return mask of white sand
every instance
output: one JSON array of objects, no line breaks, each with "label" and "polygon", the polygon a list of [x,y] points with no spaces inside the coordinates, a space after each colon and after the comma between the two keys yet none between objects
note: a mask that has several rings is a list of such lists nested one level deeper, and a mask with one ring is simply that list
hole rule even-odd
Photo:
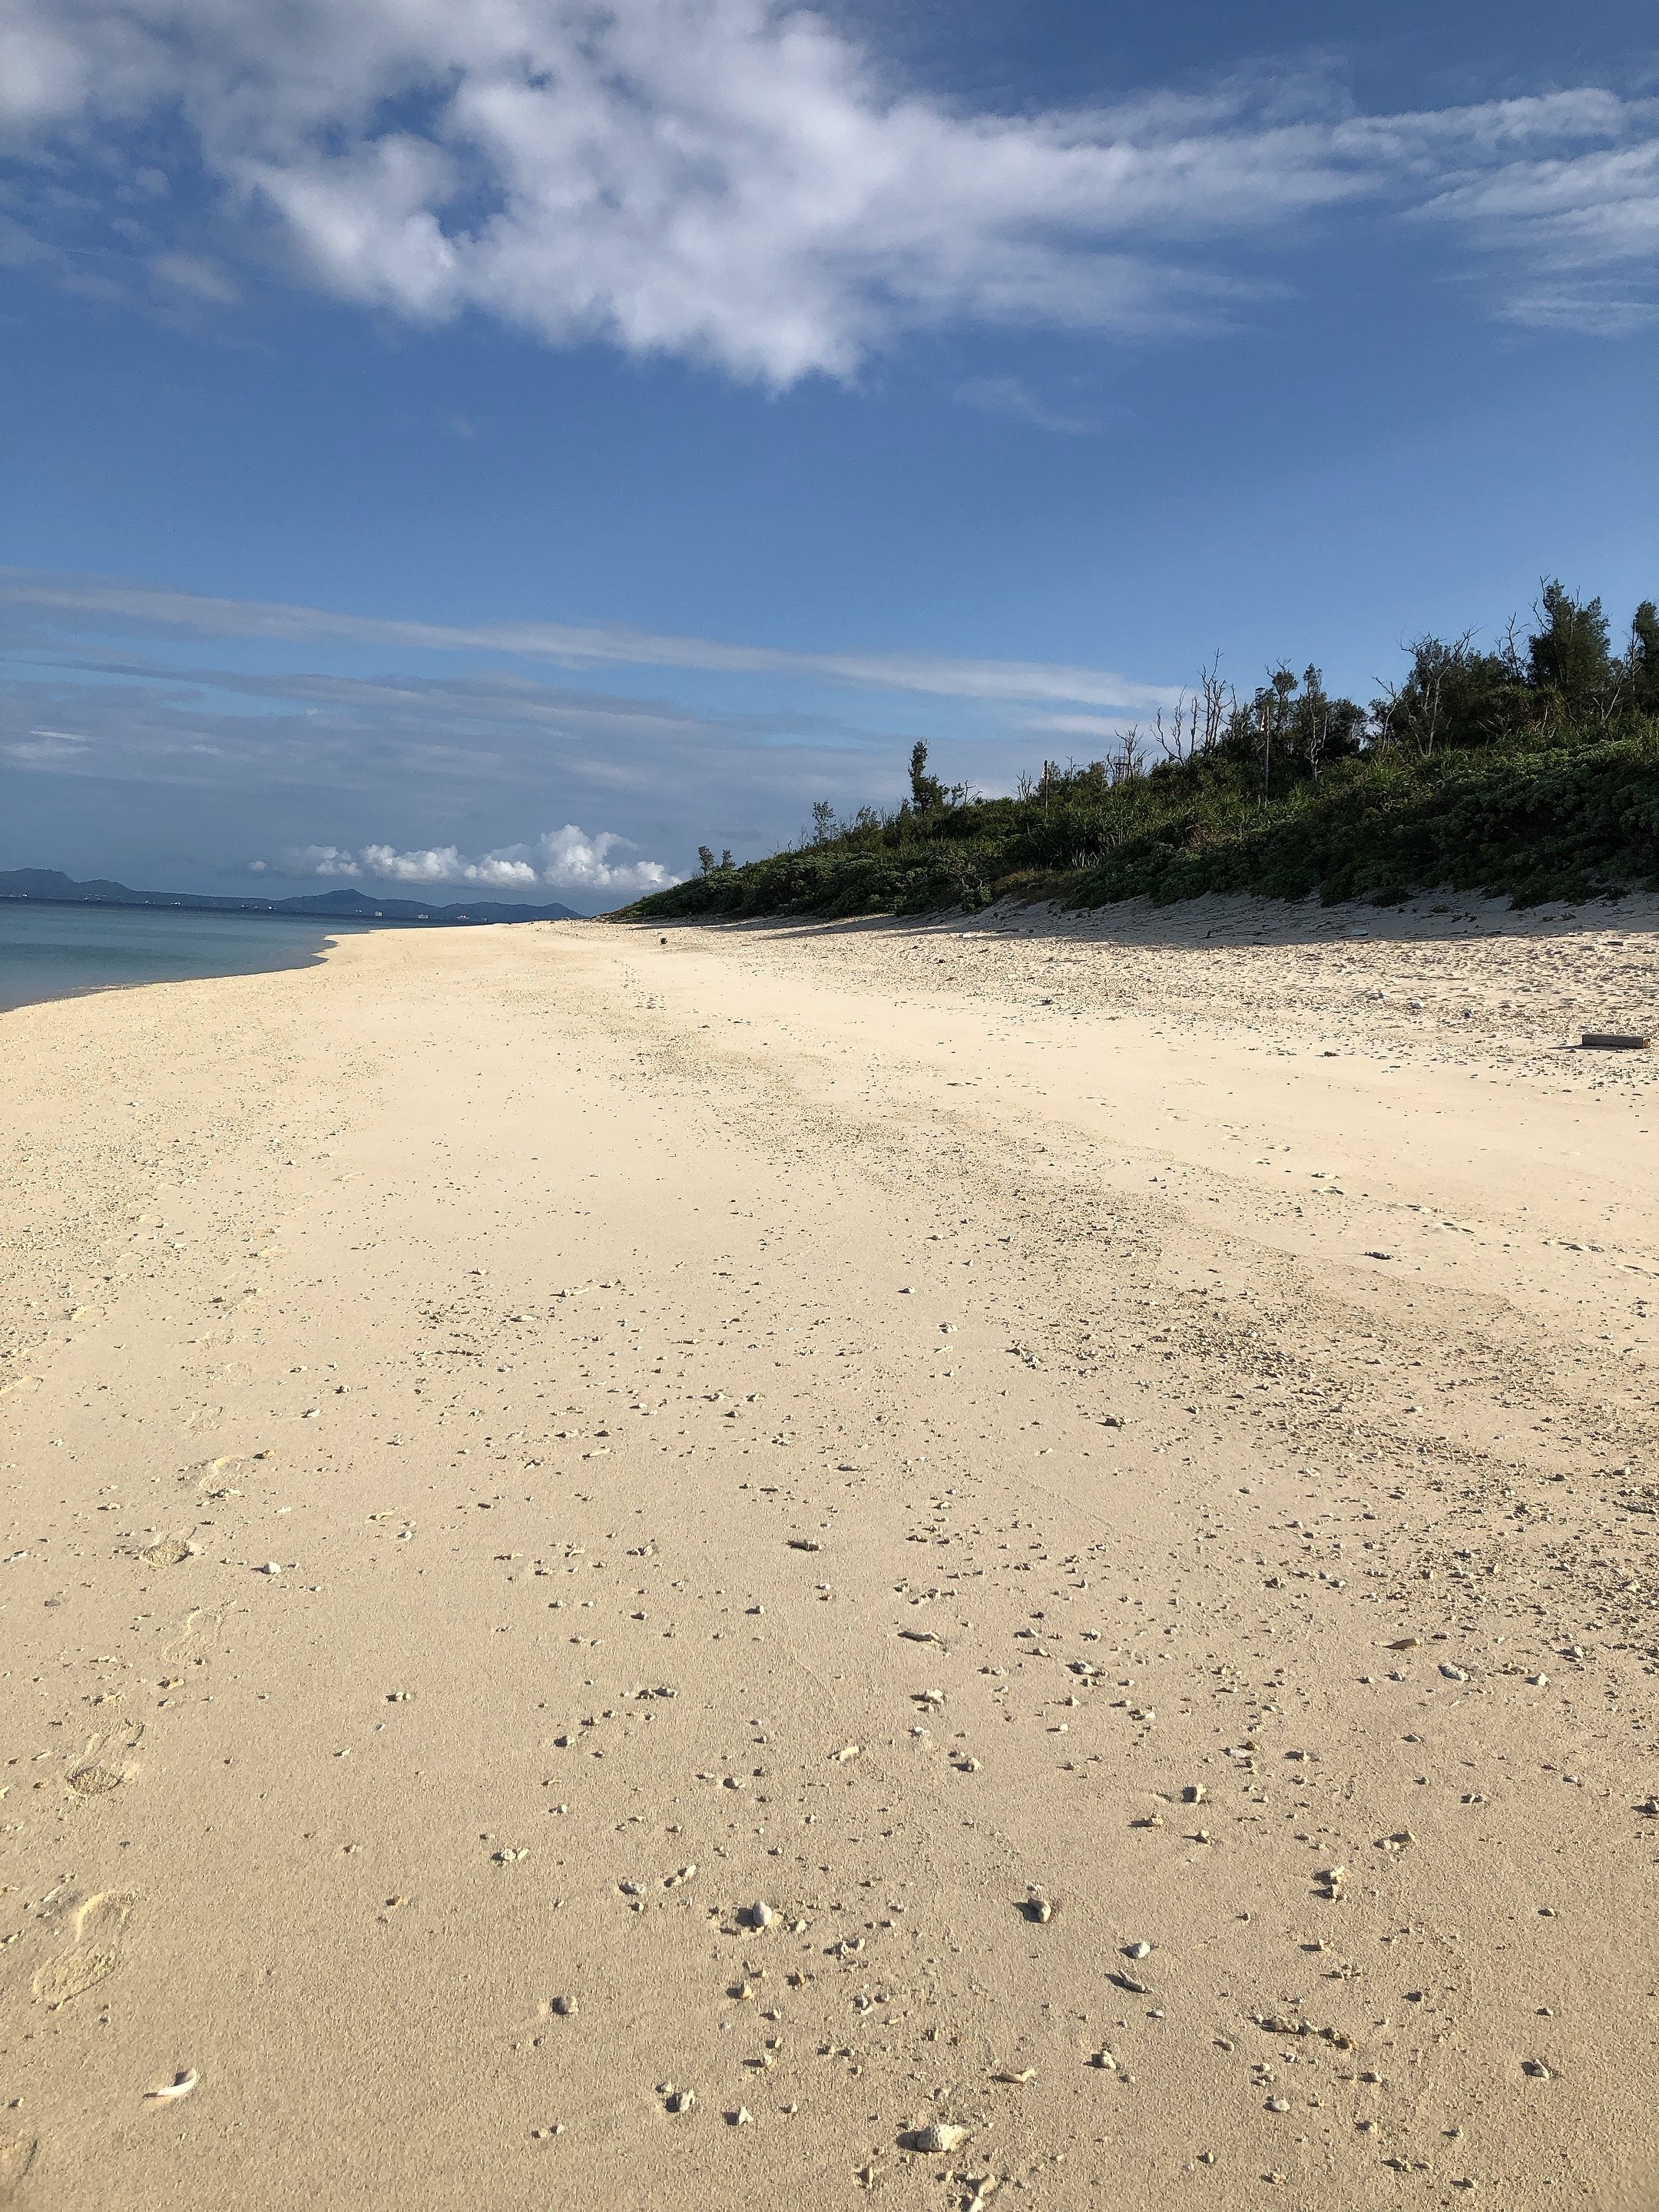
[{"label": "white sand", "polygon": [[1655,1027],[1655,905],[1522,918],[1454,900],[1385,915],[1216,902],[1062,923],[1042,913],[937,923],[653,930],[588,925],[349,939],[319,969],[117,993],[2,1018],[8,1531],[0,1545],[4,1728],[0,2201],[26,2208],[658,2208],[1370,2206],[1659,2204],[1655,2130],[1656,1467],[1650,1302],[1659,1274],[1659,1054],[1562,1051],[1582,1028]]}]

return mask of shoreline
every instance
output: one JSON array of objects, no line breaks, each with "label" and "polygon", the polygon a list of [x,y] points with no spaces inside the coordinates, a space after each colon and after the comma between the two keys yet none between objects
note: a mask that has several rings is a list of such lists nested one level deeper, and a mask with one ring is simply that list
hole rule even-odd
[{"label": "shoreline", "polygon": [[[70,905],[67,902],[50,910],[94,917],[84,939],[68,933],[31,939],[27,926],[7,927],[8,912],[0,910],[0,1016],[26,1007],[173,981],[205,981],[239,975],[278,973],[320,964],[331,947],[345,937],[362,933],[362,926],[309,917],[181,911],[192,921],[239,927],[274,921],[300,922],[308,933],[304,941],[264,947],[270,958],[254,965],[225,966],[226,942],[222,936],[216,951],[210,935],[198,947],[189,942],[189,932],[173,935],[173,926],[180,917],[171,909]],[[148,921],[162,927],[124,936],[120,930],[99,927],[105,912],[145,915]],[[50,988],[10,984],[8,975],[26,979],[37,961],[60,971]],[[211,951],[216,963],[196,975],[176,970]],[[88,981],[66,981],[63,978],[98,966],[114,970]],[[45,908],[46,902],[14,900],[10,909]],[[29,989],[27,996],[12,995],[17,987]]]},{"label": "shoreline", "polygon": [[0,1640],[17,1699],[3,2034],[15,2087],[0,2160],[21,2207],[467,2204],[890,2202],[929,2207],[1003,2189],[1054,2211],[1186,2201],[1395,2207],[1403,2167],[1513,2207],[1651,2202],[1652,2010],[1621,1963],[1649,1899],[1659,1710],[1654,1692],[1654,1056],[1565,1054],[1553,1040],[1577,1006],[1623,1022],[1659,981],[1652,913],[1441,937],[1393,908],[1310,941],[1229,900],[1125,915],[883,922],[552,923],[339,939],[315,964],[18,1007],[3,1127],[7,1522]]}]

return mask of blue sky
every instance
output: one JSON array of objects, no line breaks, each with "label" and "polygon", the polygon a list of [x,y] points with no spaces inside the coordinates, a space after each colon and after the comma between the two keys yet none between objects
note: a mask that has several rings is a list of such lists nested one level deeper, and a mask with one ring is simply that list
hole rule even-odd
[{"label": "blue sky", "polygon": [[216,0],[8,0],[0,11],[0,860],[197,890],[450,883],[596,908],[690,866],[700,841],[753,854],[794,835],[819,796],[843,807],[896,796],[917,736],[945,775],[997,789],[1047,755],[1095,757],[1217,651],[1241,689],[1282,655],[1368,698],[1418,631],[1497,630],[1550,574],[1603,596],[1616,622],[1658,587],[1654,373],[1659,343],[1659,31],[1637,6],[1378,5],[1342,27],[1312,5],[1119,7],[884,0],[809,14],[743,0],[626,0],[608,13],[550,0],[381,0],[257,9]]}]

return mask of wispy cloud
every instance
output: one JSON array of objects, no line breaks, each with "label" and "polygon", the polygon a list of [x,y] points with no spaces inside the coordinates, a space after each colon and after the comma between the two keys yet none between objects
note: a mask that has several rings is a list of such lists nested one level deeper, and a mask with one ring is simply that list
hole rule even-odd
[{"label": "wispy cloud", "polygon": [[[636,355],[672,355],[779,387],[816,371],[844,377],[903,331],[950,323],[1136,333],[1207,323],[1249,284],[1216,252],[1227,239],[1291,239],[1304,217],[1361,208],[1433,213],[1534,296],[1540,249],[1615,274],[1630,299],[1650,296],[1659,106],[1595,87],[1414,114],[1355,116],[1325,79],[1237,82],[1200,98],[1162,94],[1085,112],[974,114],[894,84],[848,29],[775,0],[491,0],[489,6],[436,7],[428,0],[295,0],[277,9],[203,0],[11,0],[0,46],[0,124],[40,179],[13,253],[54,252],[85,285],[90,249],[122,256],[208,307],[238,286],[232,263],[280,255],[300,282],[425,325],[479,311],[559,344],[599,337]],[[111,167],[158,178],[109,215]],[[167,190],[169,167],[209,185],[212,208]]]},{"label": "wispy cloud", "polygon": [[64,624],[109,632],[380,647],[423,653],[484,653],[548,661],[568,669],[652,667],[702,672],[802,677],[862,689],[986,701],[1052,700],[1131,708],[1172,703],[1175,690],[1100,668],[956,657],[924,652],[880,653],[797,651],[651,633],[624,626],[574,626],[550,623],[458,625],[356,615],[295,605],[231,600],[123,582],[0,569],[0,604],[28,608]]},{"label": "wispy cloud", "polygon": [[88,740],[81,734],[42,728],[33,728],[0,742],[0,756],[17,767],[52,769],[60,769],[79,762],[88,750]]},{"label": "wispy cloud", "polygon": [[[310,666],[272,669],[270,660],[298,656],[255,645],[240,668],[222,637],[210,665],[191,632],[112,649],[110,617],[64,640],[55,623],[13,610],[14,647],[0,681],[0,764],[11,776],[0,833],[21,861],[37,856],[17,845],[28,819],[81,820],[100,814],[222,825],[203,847],[216,868],[266,860],[264,874],[491,885],[537,884],[581,903],[605,903],[684,870],[698,839],[751,850],[787,840],[813,799],[826,796],[842,810],[897,798],[918,726],[901,717],[904,702],[848,696],[851,716],[770,696],[750,711],[738,678],[697,686],[727,696],[695,709],[677,699],[573,682],[558,671],[479,666],[477,647],[435,673],[425,651],[381,673],[360,677],[327,664],[347,656],[313,644]],[[951,711],[945,765],[982,783],[1012,773],[1023,750],[1000,710]],[[520,825],[556,804],[568,811],[562,826],[524,846]]]},{"label": "wispy cloud", "polygon": [[1020,727],[1047,735],[1089,739],[1110,738],[1120,735],[1128,725],[1125,718],[1066,714],[1029,714],[1019,718]]},{"label": "wispy cloud", "polygon": [[1045,431],[1075,435],[1092,434],[1101,428],[1097,416],[1055,408],[1033,393],[1023,380],[1009,374],[973,379],[958,386],[954,396],[959,403],[983,412],[1005,415]]}]

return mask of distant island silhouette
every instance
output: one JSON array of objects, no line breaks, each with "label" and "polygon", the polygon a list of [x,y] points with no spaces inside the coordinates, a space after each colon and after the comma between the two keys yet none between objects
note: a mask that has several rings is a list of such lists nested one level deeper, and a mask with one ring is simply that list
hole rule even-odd
[{"label": "distant island silhouette", "polygon": [[46,903],[191,909],[210,912],[319,917],[411,925],[443,926],[577,919],[574,910],[558,903],[534,906],[517,902],[483,901],[443,906],[408,899],[370,896],[353,888],[280,900],[140,890],[108,879],[76,880],[58,869],[27,868],[0,872],[0,899]]}]

